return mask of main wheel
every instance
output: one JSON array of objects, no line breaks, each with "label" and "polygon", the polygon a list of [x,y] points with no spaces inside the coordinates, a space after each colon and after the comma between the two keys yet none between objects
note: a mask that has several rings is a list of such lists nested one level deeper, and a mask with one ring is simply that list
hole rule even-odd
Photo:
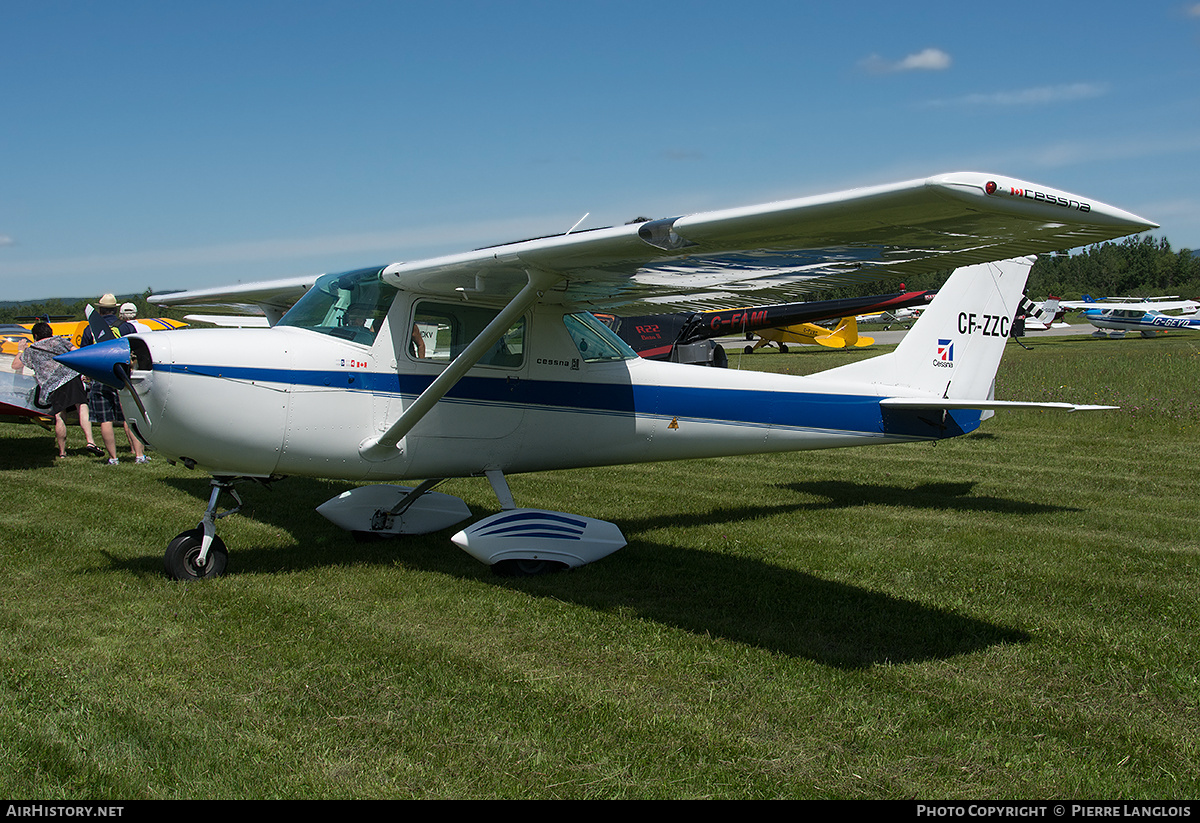
[{"label": "main wheel", "polygon": [[202,544],[203,530],[198,528],[182,532],[170,542],[165,552],[164,563],[166,574],[173,579],[187,581],[211,578],[222,575],[227,567],[228,554],[224,543],[219,537],[214,536],[204,564],[200,565],[198,561]]},{"label": "main wheel", "polygon": [[728,359],[726,351],[721,345],[715,345],[713,352],[712,366],[720,368],[727,368],[728,364]]}]

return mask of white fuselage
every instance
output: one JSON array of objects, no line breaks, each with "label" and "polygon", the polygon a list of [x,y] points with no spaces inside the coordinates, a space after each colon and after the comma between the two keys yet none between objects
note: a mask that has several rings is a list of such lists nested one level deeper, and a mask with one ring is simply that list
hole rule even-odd
[{"label": "white fuselage", "polygon": [[146,418],[124,392],[123,408],[141,435],[155,450],[218,475],[298,475],[357,480],[469,476],[492,470],[515,472],[903,441],[961,434],[964,429],[920,422],[916,414],[882,412],[877,397],[856,386],[806,378],[674,364],[636,358],[588,362],[566,330],[561,308],[541,307],[526,316],[523,350],[506,365],[477,365],[382,459],[362,455],[364,443],[386,430],[444,368],[446,363],[416,357],[411,344],[415,300],[400,292],[373,344],[364,345],[302,328],[184,330],[140,336],[133,353],[145,346],[154,364],[146,370],[143,354],[133,376]]}]

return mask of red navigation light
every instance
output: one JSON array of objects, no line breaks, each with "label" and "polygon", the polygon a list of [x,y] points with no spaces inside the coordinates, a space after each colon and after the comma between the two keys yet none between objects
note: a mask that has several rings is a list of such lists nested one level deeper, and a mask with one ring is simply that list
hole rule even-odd
[{"label": "red navigation light", "polygon": [[993,181],[988,181],[985,186],[985,190],[987,194],[991,195],[995,194],[998,188],[997,184]]}]

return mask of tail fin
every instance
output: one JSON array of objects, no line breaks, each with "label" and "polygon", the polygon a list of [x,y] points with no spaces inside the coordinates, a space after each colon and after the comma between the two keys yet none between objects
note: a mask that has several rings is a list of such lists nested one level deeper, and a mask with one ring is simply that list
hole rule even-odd
[{"label": "tail fin", "polygon": [[1034,257],[1023,257],[999,262],[974,265],[956,270],[893,352],[812,375],[816,379],[872,384],[900,395],[966,400],[982,400],[990,397],[993,382]]},{"label": "tail fin", "polygon": [[870,346],[874,344],[874,338],[862,336],[858,334],[856,318],[852,316],[843,318],[833,331],[815,338],[815,342],[821,345],[833,348],[858,347]]},{"label": "tail fin", "polygon": [[1018,311],[1018,316],[1024,315],[1026,319],[1026,328],[1038,329],[1039,325],[1044,329],[1050,329],[1061,317],[1066,311],[1060,307],[1059,297],[1049,296],[1046,300],[1039,304],[1022,297]]},{"label": "tail fin", "polygon": [[1055,297],[1050,297],[1040,305],[1031,301],[1025,297],[1021,298],[1019,311],[1029,319],[1049,326],[1054,320],[1058,310],[1059,300]]}]

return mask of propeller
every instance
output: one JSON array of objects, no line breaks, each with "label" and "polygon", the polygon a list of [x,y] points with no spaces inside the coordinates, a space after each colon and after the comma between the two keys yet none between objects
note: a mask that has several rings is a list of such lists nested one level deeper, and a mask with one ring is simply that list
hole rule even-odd
[{"label": "propeller", "polygon": [[99,313],[98,314],[90,303],[85,306],[85,317],[88,323],[88,327],[92,332],[95,344],[115,339],[117,336],[113,333],[111,328]]}]

